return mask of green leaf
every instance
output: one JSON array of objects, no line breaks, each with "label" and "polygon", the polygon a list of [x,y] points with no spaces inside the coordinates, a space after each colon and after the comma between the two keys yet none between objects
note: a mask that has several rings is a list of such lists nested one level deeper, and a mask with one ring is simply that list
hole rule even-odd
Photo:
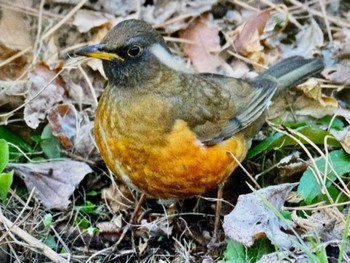
[{"label": "green leaf", "polygon": [[84,206],[78,206],[77,209],[81,212],[87,214],[96,214],[96,210],[97,206],[90,201],[86,201]]},{"label": "green leaf", "polygon": [[52,224],[52,214],[49,213],[44,216],[44,220],[43,220],[45,228],[47,228],[51,226]]},{"label": "green leaf", "polygon": [[330,128],[332,128],[336,130],[341,130],[345,127],[344,122],[337,118],[333,118],[333,116],[326,116],[322,118],[317,120],[317,123],[322,124],[329,126],[330,122],[331,124]]},{"label": "green leaf", "polygon": [[[299,194],[304,200],[307,204],[311,204],[316,197],[321,195],[321,186],[317,182],[312,171],[309,167],[304,173],[301,179],[297,190]],[[329,161],[332,165],[336,173],[340,176],[350,172],[350,156],[342,150],[334,150],[329,155]],[[329,179],[326,182],[326,187],[330,187],[331,183],[336,179],[336,175],[330,170],[328,166],[326,171],[326,162],[324,158],[317,158],[316,163],[317,169],[323,174],[326,172]]]},{"label": "green leaf", "polygon": [[7,141],[3,140],[5,139],[0,139],[0,172],[2,172],[7,165],[9,161],[9,149]]},{"label": "green leaf", "polygon": [[49,159],[56,159],[61,157],[60,146],[60,144],[56,137],[53,135],[51,129],[49,125],[46,125],[41,135],[41,144],[40,142],[41,147],[46,155]]},{"label": "green leaf", "polygon": [[14,172],[12,171],[11,171],[7,173],[1,173],[0,176],[0,197],[4,205],[7,201],[7,197],[8,193],[13,181],[13,176]]},{"label": "green leaf", "polygon": [[249,262],[255,262],[259,260],[263,255],[271,253],[275,251],[275,249],[274,247],[268,239],[261,238],[256,240],[255,239],[254,245],[250,248],[248,249],[248,253],[247,253],[249,260]]},{"label": "green leaf", "polygon": [[[32,149],[29,144],[26,143],[21,137],[16,134],[6,126],[0,126],[0,138],[4,139],[8,142],[13,144],[20,148],[23,151],[27,153],[32,151]],[[20,156],[22,156],[22,152],[21,154],[14,146],[13,148],[10,144],[9,151],[9,158],[10,160],[14,160]]]},{"label": "green leaf", "polygon": [[[276,148],[280,148],[288,146],[296,145],[298,143],[294,139],[286,135],[281,134],[277,133],[268,137],[260,143],[249,150],[247,157],[249,159],[265,151],[271,150]],[[300,133],[308,138],[314,143],[320,145],[324,145],[324,139],[327,135],[331,137],[327,140],[328,145],[336,147],[341,147],[340,143],[328,132],[323,130],[317,126],[313,125],[309,125],[295,129]],[[298,136],[294,136],[304,144],[308,143],[303,139]]]},{"label": "green leaf", "polygon": [[44,244],[45,244],[49,247],[53,249],[55,249],[57,246],[57,244],[54,236],[50,234],[49,234],[45,240],[44,239]]},{"label": "green leaf", "polygon": [[225,251],[224,254],[224,259],[226,263],[242,263],[247,262],[246,257],[246,250],[245,246],[233,240],[229,240]]}]

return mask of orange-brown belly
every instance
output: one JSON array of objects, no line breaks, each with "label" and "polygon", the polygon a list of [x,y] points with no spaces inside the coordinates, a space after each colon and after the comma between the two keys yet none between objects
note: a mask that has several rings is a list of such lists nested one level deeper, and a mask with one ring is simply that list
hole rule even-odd
[{"label": "orange-brown belly", "polygon": [[[164,199],[173,198],[183,198],[201,194],[223,182],[232,172],[238,166],[230,154],[231,152],[240,161],[244,159],[247,151],[248,146],[243,134],[239,133],[235,136],[219,144],[208,147],[200,143],[189,129],[184,121],[178,119],[170,133],[163,134],[162,143],[148,143],[150,134],[140,134],[135,141],[132,136],[120,136],[110,127],[106,128],[106,124],[102,121],[95,121],[95,133],[96,141],[102,157],[111,171],[128,184],[151,196]],[[101,120],[104,118],[95,118]]]}]

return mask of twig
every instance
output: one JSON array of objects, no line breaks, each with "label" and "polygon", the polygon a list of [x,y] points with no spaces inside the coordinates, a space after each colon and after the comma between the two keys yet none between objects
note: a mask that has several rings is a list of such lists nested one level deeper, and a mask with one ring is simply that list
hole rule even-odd
[{"label": "twig", "polygon": [[46,245],[44,244],[39,240],[29,234],[13,223],[8,219],[0,212],[0,221],[6,228],[9,231],[16,235],[25,241],[29,244],[31,249],[34,249],[39,251],[48,258],[54,262],[63,263],[69,262],[54,251]]}]

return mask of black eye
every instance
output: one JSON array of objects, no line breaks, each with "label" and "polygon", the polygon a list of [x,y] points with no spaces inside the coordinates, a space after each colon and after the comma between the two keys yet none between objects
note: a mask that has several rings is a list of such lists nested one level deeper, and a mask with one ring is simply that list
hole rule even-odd
[{"label": "black eye", "polygon": [[127,52],[130,57],[136,57],[141,55],[143,51],[143,48],[141,46],[137,45],[130,47]]}]

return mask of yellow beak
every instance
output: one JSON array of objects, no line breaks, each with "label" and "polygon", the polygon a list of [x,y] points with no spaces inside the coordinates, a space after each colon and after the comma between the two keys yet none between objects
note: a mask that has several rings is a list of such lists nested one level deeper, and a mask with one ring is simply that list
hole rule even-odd
[{"label": "yellow beak", "polygon": [[122,61],[124,61],[124,59],[118,55],[114,53],[105,52],[103,49],[104,45],[102,44],[95,44],[97,45],[92,45],[84,47],[75,51],[74,54],[79,56],[83,56],[101,59],[102,60],[111,60],[116,59]]}]

